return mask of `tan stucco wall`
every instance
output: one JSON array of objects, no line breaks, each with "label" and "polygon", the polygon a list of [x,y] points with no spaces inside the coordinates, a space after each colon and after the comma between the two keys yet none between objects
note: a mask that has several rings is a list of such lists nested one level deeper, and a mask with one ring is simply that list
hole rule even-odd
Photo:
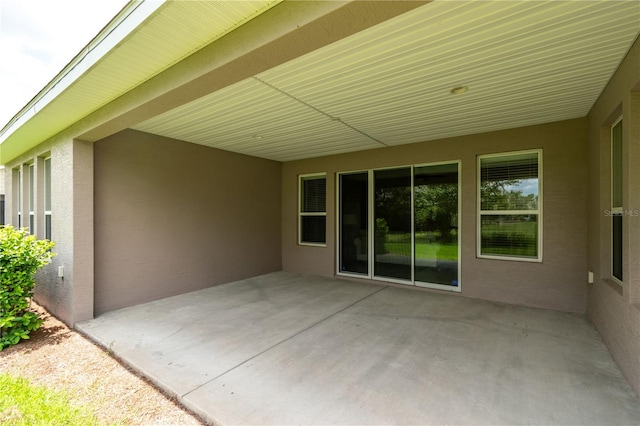
[{"label": "tan stucco wall", "polygon": [[[590,193],[589,206],[589,242],[588,265],[596,277],[594,284],[588,287],[588,313],[616,361],[636,392],[640,397],[640,217],[634,213],[640,210],[640,118],[640,40],[637,40],[589,114],[589,165],[591,172],[589,184]],[[610,271],[611,218],[605,212],[610,209],[610,126],[621,114],[623,118],[623,184],[624,192],[623,196],[624,210],[629,213],[623,216],[623,275],[624,281],[621,285],[612,281]]]},{"label": "tan stucco wall", "polygon": [[128,130],[95,143],[95,314],[115,309],[274,271],[281,270],[281,230],[280,163],[227,152],[134,131]]},{"label": "tan stucco wall", "polygon": [[[283,167],[283,270],[335,276],[336,172],[456,160],[461,160],[462,205],[461,294],[465,296],[551,309],[584,313],[586,309],[586,239],[587,219],[585,214],[587,202],[587,123],[586,118],[470,136],[285,163]],[[543,232],[543,263],[536,263],[482,259],[476,258],[476,172],[477,154],[543,148]],[[297,195],[297,174],[327,172],[327,247],[297,246],[296,209]]]},{"label": "tan stucco wall", "polygon": [[[52,166],[52,239],[56,244],[54,250],[56,254],[51,263],[37,273],[35,300],[60,319],[69,324],[93,318],[93,144],[61,138],[40,145],[6,165],[6,222],[17,227],[17,207],[14,202],[18,184],[15,180],[16,175],[15,170],[22,167],[23,175],[28,173],[27,164],[35,163],[36,184],[35,188],[36,236],[44,239],[43,173],[45,156],[51,156]],[[25,196],[22,211],[28,211],[28,204]],[[58,276],[58,267],[63,267],[63,278]],[[24,221],[23,227],[29,223]]]}]

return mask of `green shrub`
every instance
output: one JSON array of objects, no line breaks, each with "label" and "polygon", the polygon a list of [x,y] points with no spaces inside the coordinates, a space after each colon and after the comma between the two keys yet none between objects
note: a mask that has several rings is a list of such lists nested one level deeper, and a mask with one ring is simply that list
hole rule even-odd
[{"label": "green shrub", "polygon": [[54,254],[51,250],[55,244],[47,240],[38,240],[23,229],[16,229],[11,226],[0,227],[0,350],[16,344],[22,339],[28,339],[31,332],[39,328],[42,322],[37,313],[30,309],[30,301],[32,297],[35,284],[35,274],[37,270],[48,263]]}]

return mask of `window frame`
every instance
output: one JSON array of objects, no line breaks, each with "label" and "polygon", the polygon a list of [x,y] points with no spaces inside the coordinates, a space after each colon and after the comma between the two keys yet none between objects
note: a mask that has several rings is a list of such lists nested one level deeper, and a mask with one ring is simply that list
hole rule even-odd
[{"label": "window frame", "polygon": [[[327,214],[326,203],[327,200],[326,193],[327,172],[318,172],[316,173],[302,174],[298,175],[298,245],[302,246],[321,247],[327,247],[327,235],[326,218]],[[303,211],[304,189],[303,180],[310,179],[324,179],[325,183],[325,207],[324,212],[307,212]],[[325,228],[324,230],[325,242],[323,243],[303,241],[303,217],[325,217]]]},{"label": "window frame", "polygon": [[[463,182],[463,171],[461,158],[450,160],[364,169],[347,170],[336,173],[336,188],[335,199],[336,223],[335,236],[336,240],[335,259],[335,266],[336,276],[350,277],[411,286],[462,293],[462,234],[459,230],[457,237],[457,286],[418,281],[415,278],[415,168],[445,165],[456,165],[458,177],[457,187],[458,201],[457,211],[458,223],[462,224],[463,204],[462,188]],[[394,278],[375,274],[374,268],[375,258],[375,179],[375,171],[409,168],[411,177],[411,276],[409,280]],[[368,212],[367,235],[368,269],[367,274],[341,270],[341,243],[342,239],[341,206],[341,177],[347,175],[358,174],[366,172],[368,183],[368,195],[367,200]]]},{"label": "window frame", "polygon": [[[476,200],[477,204],[476,213],[476,257],[482,259],[503,260],[508,261],[541,263],[543,260],[543,197],[543,148],[483,154],[477,156],[477,163]],[[482,178],[482,159],[505,157],[530,154],[537,154],[538,162],[538,206],[536,210],[482,210],[481,198]],[[482,254],[482,216],[487,215],[501,216],[520,215],[537,215],[537,257],[532,257],[513,255],[504,255]]]},{"label": "window frame", "polygon": [[[373,275],[373,266],[370,257],[373,249],[371,239],[369,235],[374,213],[371,207],[372,200],[370,195],[373,189],[372,174],[373,176],[373,169],[359,169],[340,172],[336,172],[336,185],[335,198],[336,220],[335,233],[336,249],[335,251],[336,261],[335,265],[336,275],[339,276],[372,279]],[[341,177],[347,175],[351,175],[355,174],[367,174],[367,198],[366,202],[367,206],[367,239],[366,243],[368,259],[367,260],[367,273],[360,273],[349,271],[343,271],[340,269],[342,252],[341,243],[343,237],[342,232],[342,205],[341,201],[342,193],[342,182]]]},{"label": "window frame", "polygon": [[23,224],[23,219],[22,215],[23,207],[23,190],[22,167],[20,166],[15,168],[13,172],[13,180],[15,181],[13,184],[13,190],[15,191],[15,195],[12,200],[15,201],[15,207],[11,208],[15,212],[16,224],[18,229],[21,229]]},{"label": "window frame", "polygon": [[35,214],[36,204],[36,169],[34,162],[26,164],[28,171],[28,219],[28,229],[30,234],[36,235],[36,218]]},{"label": "window frame", "polygon": [[52,197],[52,188],[51,184],[52,168],[51,154],[43,158],[44,177],[43,178],[43,190],[42,192],[44,196],[43,210],[44,226],[44,238],[50,240],[52,235],[52,213],[51,209]]},{"label": "window frame", "polygon": [[[611,209],[610,212],[611,222],[610,229],[611,233],[610,246],[610,266],[609,270],[611,279],[616,283],[622,285],[624,281],[624,200],[624,187],[623,183],[624,175],[624,165],[623,167],[624,158],[623,154],[624,148],[624,131],[623,116],[621,115],[610,125],[610,205]],[[617,170],[614,170],[614,128],[620,124],[621,126],[620,148],[621,160],[618,183],[620,184],[620,206],[614,206],[614,193],[616,192],[614,174]],[[614,228],[615,226],[614,221],[616,217],[620,217],[620,239],[621,243],[620,260],[620,277],[616,276],[614,270],[614,242]]]}]

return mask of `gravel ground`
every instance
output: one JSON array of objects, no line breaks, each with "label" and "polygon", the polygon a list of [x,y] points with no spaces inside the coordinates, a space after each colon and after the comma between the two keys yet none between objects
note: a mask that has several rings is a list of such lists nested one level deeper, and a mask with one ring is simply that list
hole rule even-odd
[{"label": "gravel ground", "polygon": [[108,424],[139,425],[202,425],[201,421],[186,411],[152,385],[118,362],[102,349],[49,314],[44,309],[35,306],[45,320],[42,327],[31,335],[31,339],[23,341],[17,345],[0,352],[0,372],[28,379],[34,383],[71,394],[72,404],[89,407],[101,422]]}]

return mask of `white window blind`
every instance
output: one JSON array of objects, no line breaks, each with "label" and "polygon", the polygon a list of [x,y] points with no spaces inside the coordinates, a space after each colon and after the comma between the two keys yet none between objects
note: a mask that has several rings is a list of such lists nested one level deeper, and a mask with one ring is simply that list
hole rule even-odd
[{"label": "white window blind", "polygon": [[623,128],[622,117],[613,124],[611,131],[611,191],[612,243],[611,248],[612,276],[618,280],[623,282],[623,187],[622,183],[623,179]]},{"label": "white window blind", "polygon": [[303,175],[299,177],[299,243],[309,245],[326,245],[326,174],[315,175]]},{"label": "white window blind", "polygon": [[527,260],[541,260],[541,219],[541,150],[479,156],[479,233],[478,256]]},{"label": "white window blind", "polygon": [[52,229],[52,192],[51,177],[52,173],[51,166],[51,157],[47,157],[44,161],[44,208],[45,230],[45,238],[51,241]]}]

